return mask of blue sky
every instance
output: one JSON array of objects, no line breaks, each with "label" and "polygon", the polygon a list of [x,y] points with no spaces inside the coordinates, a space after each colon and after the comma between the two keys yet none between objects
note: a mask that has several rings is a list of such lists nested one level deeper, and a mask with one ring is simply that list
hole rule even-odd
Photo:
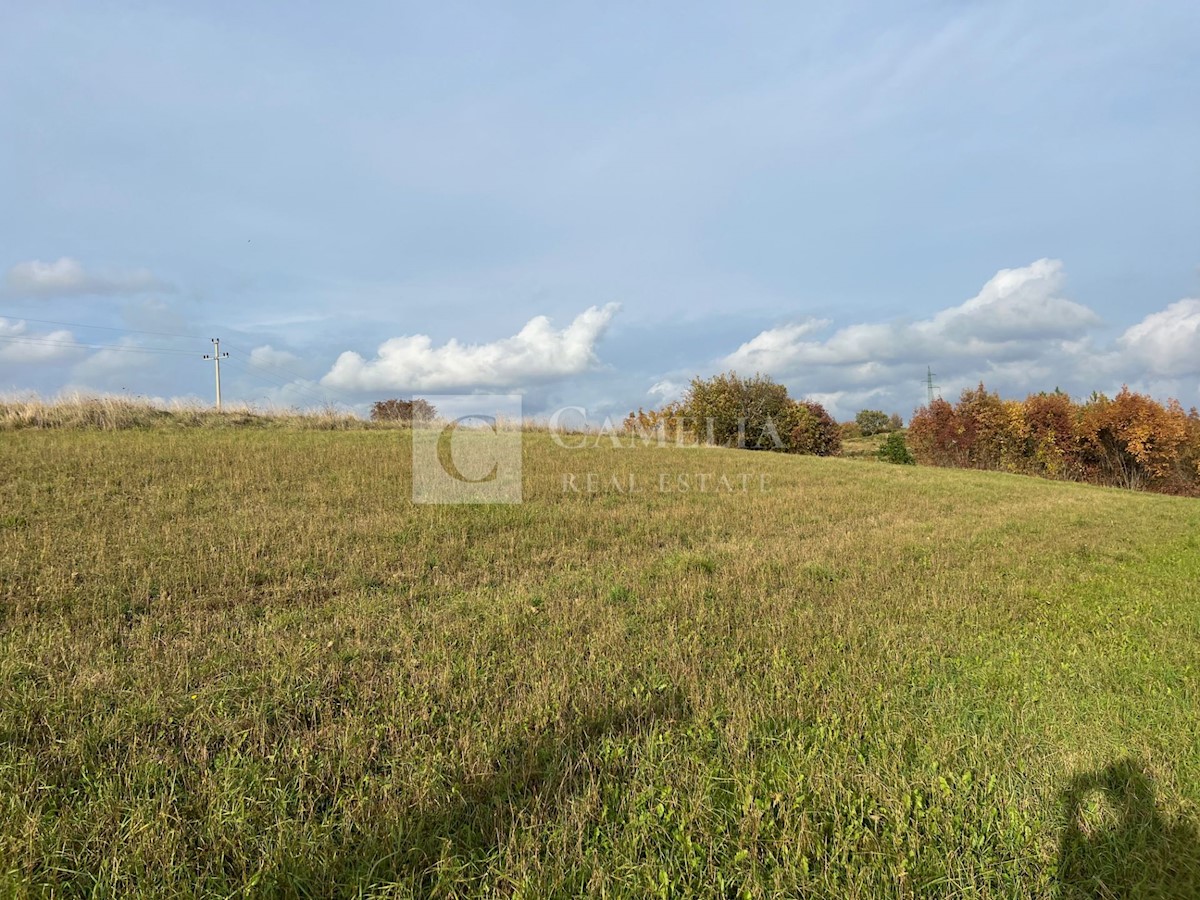
[{"label": "blue sky", "polygon": [[199,359],[214,334],[231,350],[225,397],[278,405],[361,404],[384,396],[498,390],[524,392],[529,413],[582,404],[598,417],[661,402],[695,374],[761,369],[847,418],[864,405],[911,414],[928,364],[949,396],[980,379],[1010,396],[1057,386],[1082,394],[1129,385],[1200,404],[1200,7],[1193,3],[652,4],[80,4],[1,3],[0,68],[0,390],[124,392],[159,397],[210,397],[211,372]]}]

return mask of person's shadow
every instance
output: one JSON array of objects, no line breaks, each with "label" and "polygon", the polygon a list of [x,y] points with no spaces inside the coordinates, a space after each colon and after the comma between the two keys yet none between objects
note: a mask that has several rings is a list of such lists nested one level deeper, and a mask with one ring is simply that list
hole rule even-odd
[{"label": "person's shadow", "polygon": [[1200,843],[1194,823],[1181,818],[1167,819],[1157,808],[1153,782],[1135,759],[1122,759],[1097,772],[1084,773],[1073,778],[1062,795],[1065,824],[1060,838],[1058,868],[1062,898],[1200,898]]}]

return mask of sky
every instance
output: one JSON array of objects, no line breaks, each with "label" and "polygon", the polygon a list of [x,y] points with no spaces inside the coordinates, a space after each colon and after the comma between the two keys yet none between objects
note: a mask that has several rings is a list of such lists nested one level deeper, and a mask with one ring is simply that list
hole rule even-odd
[{"label": "sky", "polygon": [[925,401],[928,369],[947,398],[980,381],[1011,398],[1058,387],[1079,396],[1131,388],[1200,405],[1200,5],[1193,2],[646,3],[37,3],[0,1],[0,393],[82,392],[212,400],[211,337],[222,339],[224,400],[276,407],[366,406],[387,397],[516,391],[535,417],[569,404],[598,419],[677,398],[693,376],[766,373],[846,419],[863,407],[908,415]]}]

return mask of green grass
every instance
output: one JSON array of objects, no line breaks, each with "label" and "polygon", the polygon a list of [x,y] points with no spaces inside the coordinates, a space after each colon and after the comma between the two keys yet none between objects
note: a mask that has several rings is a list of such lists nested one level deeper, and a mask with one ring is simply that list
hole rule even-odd
[{"label": "green grass", "polygon": [[[25,430],[0,434],[0,895],[129,897],[204,896],[1014,897],[1200,895],[1196,821],[1200,813],[1200,502],[988,473],[891,466],[714,449],[558,449],[547,434],[525,435],[525,504],[513,506],[413,506],[408,432],[276,429]],[[753,474],[747,492],[657,492],[661,473]],[[593,472],[646,485],[642,492],[563,493],[563,475]]]}]

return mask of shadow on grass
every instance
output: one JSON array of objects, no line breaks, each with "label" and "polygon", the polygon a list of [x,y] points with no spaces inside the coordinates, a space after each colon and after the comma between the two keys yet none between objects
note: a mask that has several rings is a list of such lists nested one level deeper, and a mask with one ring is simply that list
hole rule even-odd
[{"label": "shadow on grass", "polygon": [[1058,870],[1063,898],[1200,898],[1200,842],[1194,823],[1181,819],[1166,819],[1156,806],[1154,784],[1137,761],[1125,758],[1099,771],[1075,776],[1063,794],[1065,824],[1060,841]]},{"label": "shadow on grass", "polygon": [[[490,883],[495,857],[513,833],[530,821],[553,822],[571,800],[600,779],[620,776],[601,760],[600,745],[607,739],[644,735],[657,722],[677,721],[686,713],[686,701],[672,693],[641,703],[607,709],[598,715],[579,715],[536,739],[507,748],[496,758],[493,772],[485,776],[463,775],[443,802],[398,815],[392,813],[369,825],[342,833],[329,846],[313,848],[313,855],[272,874],[259,888],[269,894],[300,897],[451,896],[495,893],[496,886]],[[587,884],[571,885],[571,893],[584,893]]]}]

